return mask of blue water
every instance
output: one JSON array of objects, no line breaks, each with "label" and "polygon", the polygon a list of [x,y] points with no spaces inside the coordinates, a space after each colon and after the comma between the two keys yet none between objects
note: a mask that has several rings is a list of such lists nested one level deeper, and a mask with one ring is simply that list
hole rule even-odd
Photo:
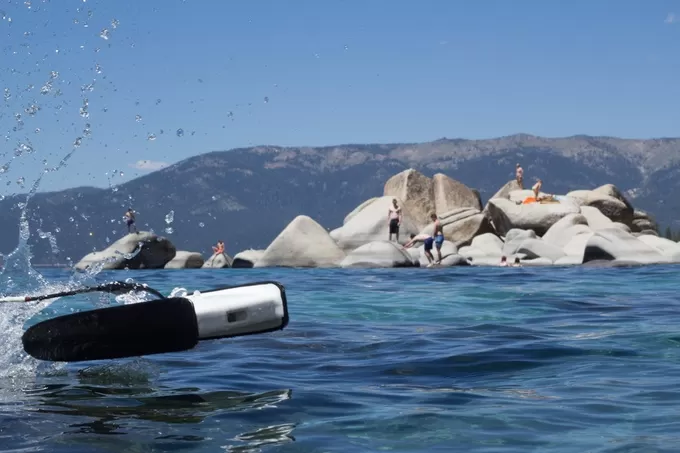
[{"label": "blue water", "polygon": [[[23,359],[17,338],[22,331],[5,328],[5,338],[14,351],[4,351],[4,376],[0,381],[0,447],[1,451],[100,452],[256,452],[418,452],[441,451],[505,452],[677,452],[680,447],[680,306],[678,302],[680,267],[650,267],[608,269],[586,268],[469,268],[381,270],[210,270],[107,272],[95,276],[98,281],[132,278],[167,293],[177,286],[195,290],[275,278],[287,287],[291,320],[284,332],[201,343],[189,352],[107,362],[54,365]],[[59,300],[28,323],[72,308],[104,303],[98,299],[80,297]],[[71,277],[67,271],[49,270],[42,273],[51,285]],[[17,308],[5,307],[2,316],[16,316]]]}]

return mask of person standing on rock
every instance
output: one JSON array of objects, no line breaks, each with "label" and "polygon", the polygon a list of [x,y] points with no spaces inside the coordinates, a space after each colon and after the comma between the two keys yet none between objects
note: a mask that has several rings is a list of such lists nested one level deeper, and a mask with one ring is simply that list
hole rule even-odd
[{"label": "person standing on rock", "polygon": [[131,231],[133,228],[136,233],[140,233],[139,232],[135,224],[135,213],[133,209],[129,208],[125,214],[124,217],[125,220],[128,228],[128,233],[129,233],[133,232]]},{"label": "person standing on rock", "polygon": [[395,234],[397,243],[399,240],[399,230],[402,219],[402,210],[395,197],[392,201],[392,205],[388,211],[389,237],[388,241],[392,241],[392,235]]},{"label": "person standing on rock", "polygon": [[215,255],[222,254],[223,254],[225,250],[224,246],[224,242],[221,240],[220,239],[217,243],[217,245],[212,247],[213,251]]},{"label": "person standing on rock", "polygon": [[442,259],[441,252],[441,248],[444,241],[443,227],[438,217],[435,213],[431,213],[431,218],[434,222],[434,243],[436,247],[438,256],[438,260],[435,264],[441,264]]},{"label": "person standing on rock", "polygon": [[523,169],[518,162],[516,165],[516,181],[518,184],[520,189],[523,189]]}]

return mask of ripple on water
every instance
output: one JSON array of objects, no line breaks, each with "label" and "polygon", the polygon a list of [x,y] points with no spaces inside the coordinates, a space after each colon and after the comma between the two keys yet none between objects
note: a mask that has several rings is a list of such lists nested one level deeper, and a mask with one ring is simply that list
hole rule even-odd
[{"label": "ripple on water", "polygon": [[[286,330],[266,335],[203,342],[191,352],[43,369],[23,369],[0,385],[0,441],[9,452],[43,447],[51,451],[191,450],[196,451],[450,451],[452,444],[462,451],[488,452],[505,451],[597,452],[672,451],[680,431],[675,415],[680,393],[675,384],[680,377],[678,267],[654,267],[622,269],[489,269],[471,268],[424,270],[244,270],[125,273],[166,293],[179,286],[192,291],[274,278],[286,285],[292,322]],[[98,301],[86,298],[58,302],[36,318],[95,305]],[[53,270],[45,274],[52,285],[65,281],[69,275]],[[101,273],[96,280],[119,278],[116,273]]]}]

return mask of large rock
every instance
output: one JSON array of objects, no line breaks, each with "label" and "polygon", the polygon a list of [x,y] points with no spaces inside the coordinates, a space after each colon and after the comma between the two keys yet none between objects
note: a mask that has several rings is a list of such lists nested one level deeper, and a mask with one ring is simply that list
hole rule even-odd
[{"label": "large rock", "polygon": [[261,258],[265,250],[249,249],[244,251],[243,251],[236,254],[233,259],[232,266],[234,268],[253,268],[255,263]]},{"label": "large rock", "polygon": [[608,195],[601,190],[577,190],[568,193],[567,197],[573,199],[581,206],[588,206],[596,208],[608,218],[614,222],[620,222],[631,226],[633,219],[633,209],[624,202],[619,199],[612,196]]},{"label": "large rock", "polygon": [[[334,230],[330,233],[331,238],[336,241],[340,248],[346,251],[350,251],[370,242],[388,240],[389,236],[388,211],[392,203],[393,196],[384,196],[376,199],[365,206],[349,219],[347,223],[341,227]],[[398,202],[402,208],[402,222],[400,230],[398,243],[402,245],[410,240],[410,234],[418,234],[420,229],[418,222],[413,217],[409,209],[398,199]]]},{"label": "large rock", "polygon": [[[345,257],[345,253],[338,246],[322,226],[308,216],[300,215],[295,218],[274,240],[267,248],[260,259],[254,264],[254,268],[271,267],[337,267]],[[383,212],[383,220],[386,219],[386,208]],[[361,216],[367,207],[354,218]]]},{"label": "large rock", "polygon": [[435,211],[439,214],[452,211],[461,208],[474,208],[478,211],[482,210],[481,200],[478,193],[469,188],[465,185],[443,174],[439,173],[433,176],[433,187]]},{"label": "large rock", "polygon": [[491,199],[495,198],[499,198],[510,199],[510,194],[515,191],[519,191],[523,190],[522,188],[516,180],[511,180],[498,190],[491,198]]},{"label": "large rock", "polygon": [[384,187],[384,196],[396,198],[401,201],[400,206],[407,209],[411,214],[413,220],[417,223],[418,229],[422,228],[431,220],[430,215],[435,212],[433,183],[432,179],[413,169],[408,169],[390,178],[386,183]]},{"label": "large rock", "polygon": [[587,218],[581,214],[569,214],[564,217],[551,226],[548,230],[542,237],[545,242],[562,249],[577,232],[582,231],[590,231]]},{"label": "large rock", "polygon": [[371,204],[373,202],[378,199],[378,197],[374,197],[365,201],[358,206],[345,217],[343,221],[343,225],[347,223],[357,214],[363,209],[367,206]]},{"label": "large rock", "polygon": [[177,251],[174,258],[172,260],[165,264],[164,269],[192,269],[201,268],[204,262],[203,256],[199,252],[181,251]]},{"label": "large rock", "polygon": [[581,206],[581,212],[583,216],[587,219],[587,223],[590,228],[595,231],[600,229],[607,228],[612,228],[614,223],[611,219],[606,216],[597,208],[590,206]]},{"label": "large rock", "polygon": [[232,267],[232,263],[233,261],[231,257],[225,253],[215,253],[203,263],[202,268],[208,269],[209,268],[217,269],[228,268]]},{"label": "large rock", "polygon": [[148,232],[130,233],[116,241],[104,250],[88,254],[75,265],[75,269],[82,271],[95,266],[100,270],[129,269],[161,269],[176,256],[175,246],[167,239]]},{"label": "large rock", "polygon": [[[533,190],[529,189],[522,189],[518,190],[514,190],[509,193],[509,200],[515,203],[519,203],[523,202],[527,198],[533,198],[534,194]],[[547,197],[550,195],[544,192],[539,191],[539,197]]]},{"label": "large rock", "polygon": [[563,250],[552,245],[538,238],[531,238],[523,240],[512,255],[521,254],[525,255],[525,259],[531,260],[536,259],[548,260],[551,264],[566,256]]},{"label": "large rock", "polygon": [[[443,213],[439,217],[445,239],[460,247],[470,244],[474,237],[494,231],[487,214],[475,208],[459,208],[452,211]],[[434,223],[430,222],[420,233],[434,235]]]},{"label": "large rock", "polygon": [[498,265],[503,254],[503,241],[492,233],[487,233],[476,237],[472,240],[471,245],[463,247],[459,250],[459,255],[463,256],[474,265]]},{"label": "large rock", "polygon": [[490,199],[487,205],[487,209],[496,230],[499,234],[504,235],[508,231],[514,228],[526,230],[530,229],[535,231],[537,235],[542,235],[546,233],[551,226],[567,215],[580,213],[580,208],[573,203],[565,202],[544,204],[540,203],[532,203],[524,205],[518,205],[510,200],[502,199]]},{"label": "large rock", "polygon": [[634,209],[632,205],[624,195],[617,187],[612,184],[606,184],[596,188],[592,191],[617,199],[626,205],[626,207],[632,211]]},{"label": "large rock", "polygon": [[654,218],[647,213],[643,211],[639,210],[634,210],[633,215],[633,219],[631,227],[632,231],[637,232],[647,231],[649,230],[654,231],[658,233],[658,226]]},{"label": "large rock", "polygon": [[675,263],[680,262],[680,244],[668,239],[659,237],[654,235],[641,235],[636,238],[642,242],[655,249]]},{"label": "large rock", "polygon": [[663,263],[672,262],[669,258],[665,256],[657,249],[647,244],[638,238],[618,228],[601,229],[594,233],[588,240],[584,252],[583,263],[598,260],[612,260],[633,262],[642,264]]},{"label": "large rock", "polygon": [[412,267],[415,265],[410,255],[403,247],[390,241],[383,240],[381,241],[376,241],[363,245],[352,251],[341,261],[340,266],[344,268],[354,267],[371,268],[381,268]]}]

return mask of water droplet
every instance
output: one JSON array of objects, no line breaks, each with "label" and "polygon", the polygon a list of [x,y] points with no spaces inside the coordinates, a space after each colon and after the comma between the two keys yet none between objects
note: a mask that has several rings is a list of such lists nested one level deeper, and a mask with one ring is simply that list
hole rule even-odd
[{"label": "water droplet", "polygon": [[181,137],[185,134],[184,133],[183,129],[179,128],[180,129],[177,129],[176,133],[177,137]]},{"label": "water droplet", "polygon": [[137,122],[141,122],[142,120],[142,116],[138,114],[135,117],[135,121]]},{"label": "water droplet", "polygon": [[111,22],[111,27],[114,29],[116,29],[118,26],[120,22],[116,19],[114,17]]},{"label": "water droplet", "polygon": [[26,113],[32,117],[36,115],[41,108],[35,104],[32,104],[25,108],[25,113]]},{"label": "water droplet", "polygon": [[74,218],[73,217],[69,217],[69,222],[74,222]]},{"label": "water droplet", "polygon": [[85,118],[89,118],[89,113],[88,111],[89,103],[88,99],[84,99],[83,104],[83,105],[80,109],[80,113],[81,117]]},{"label": "water droplet", "polygon": [[86,136],[90,136],[91,134],[91,127],[90,123],[86,123],[85,127],[83,131],[83,134]]},{"label": "water droplet", "polygon": [[60,231],[61,233],[61,229],[58,227],[56,227],[55,230],[55,232],[59,233]]},{"label": "water droplet", "polygon": [[154,141],[156,139],[156,135],[154,133],[150,133],[147,138],[147,140],[152,141]]},{"label": "water droplet", "polygon": [[40,128],[36,128],[35,131],[36,134],[41,132],[41,129]]},{"label": "water droplet", "polygon": [[79,137],[74,141],[73,146],[76,147],[76,148],[81,146],[82,142],[82,137]]},{"label": "water droplet", "polygon": [[171,224],[174,220],[174,210],[171,210],[165,217],[165,221],[167,224]]},{"label": "water droplet", "polygon": [[4,100],[7,101],[11,98],[11,94],[9,88],[5,88],[4,91]]},{"label": "water droplet", "polygon": [[19,186],[23,188],[24,187],[25,179],[24,177],[20,177],[16,182]]},{"label": "water droplet", "polygon": [[100,74],[102,73],[102,69],[100,65],[96,63],[95,68],[96,73]]},{"label": "water droplet", "polygon": [[156,105],[159,105],[162,101],[161,99],[157,99],[155,102]]},{"label": "water droplet", "polygon": [[104,28],[100,33],[99,37],[100,36],[103,39],[108,40],[110,35],[108,29]]},{"label": "water droplet", "polygon": [[168,234],[172,234],[174,231],[172,227],[167,227],[166,229],[165,227],[165,232]]},{"label": "water droplet", "polygon": [[203,228],[205,225],[203,222],[200,222],[199,225],[199,227]]},{"label": "water droplet", "polygon": [[214,195],[210,198],[214,201],[218,200],[217,199],[217,196],[214,196]]},{"label": "water droplet", "polygon": [[266,95],[264,98],[264,103],[268,103],[269,101],[269,99]]},{"label": "water droplet", "polygon": [[348,49],[348,45],[345,45],[344,48],[345,51],[349,50]]}]

